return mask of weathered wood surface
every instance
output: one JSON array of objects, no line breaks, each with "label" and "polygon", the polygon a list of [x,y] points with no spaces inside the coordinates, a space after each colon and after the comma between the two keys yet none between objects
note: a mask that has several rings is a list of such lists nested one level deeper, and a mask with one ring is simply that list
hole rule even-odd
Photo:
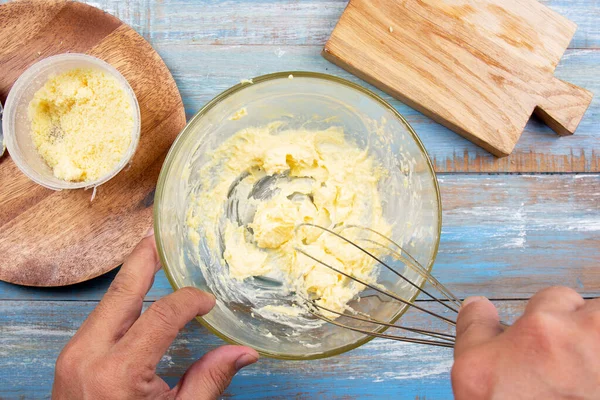
[{"label": "weathered wood surface", "polygon": [[[588,297],[600,296],[600,174],[528,175],[451,174],[455,172],[600,172],[600,42],[599,5],[597,0],[551,0],[542,2],[578,24],[578,30],[556,73],[558,77],[591,90],[597,95],[574,137],[560,138],[536,120],[529,123],[512,156],[499,160],[397,101],[391,101],[417,130],[438,169],[444,209],[442,241],[434,273],[460,295],[480,294],[499,299],[524,299],[546,285],[566,284]],[[283,70],[301,69],[330,73],[361,82],[323,59],[319,53],[345,6],[346,0],[232,0],[228,1],[166,0],[159,2],[148,0],[100,0],[88,2],[121,18],[149,40],[171,69],[180,89],[188,117],[219,92],[247,77]],[[434,349],[418,352],[411,346],[377,340],[350,353],[327,360],[300,363],[265,360],[243,372],[234,381],[227,395],[242,398],[358,398],[451,399],[448,375],[452,357],[447,350]],[[39,398],[48,397],[55,356],[108,287],[115,271],[85,284],[57,289],[34,289],[0,283],[0,398]],[[184,369],[196,358],[221,342],[194,322],[180,335],[160,366],[159,372],[173,384]],[[161,271],[146,300],[154,300],[172,291]],[[525,301],[499,301],[502,315],[509,320],[519,315]]]},{"label": "weathered wood surface", "polygon": [[[452,353],[450,349],[419,346],[376,339],[360,348],[337,357],[314,361],[286,361],[262,359],[255,365],[241,371],[223,396],[245,399],[333,399],[376,398],[446,400],[451,398],[449,374],[452,363]],[[0,398],[42,398],[48,396],[51,387],[55,360],[61,349],[96,304],[95,302],[62,302],[0,301]],[[194,320],[179,336],[159,364],[157,373],[173,386],[189,365],[203,354],[223,343]],[[524,306],[524,301],[499,302],[499,311],[503,319],[511,321],[520,315]],[[412,314],[406,322],[417,326],[436,326],[417,314]]]},{"label": "weathered wood surface", "polygon": [[[300,69],[330,73],[364,83],[341,69],[321,58],[320,51],[347,4],[345,0],[310,0],[306,1],[280,0],[192,1],[188,0],[142,1],[120,2],[116,0],[103,0],[90,2],[116,15],[134,27],[152,43],[171,69],[181,90],[188,118],[209,100],[241,79],[276,71]],[[395,100],[391,102],[409,121],[422,139],[438,172],[600,172],[600,96],[596,96],[573,137],[558,138],[554,132],[536,119],[530,121],[511,156],[499,159],[419,113]],[[542,2],[579,25],[569,49],[557,67],[555,76],[599,94],[600,46],[600,25],[598,21],[598,3],[594,0],[554,0]],[[390,96],[374,90],[388,100]]]},{"label": "weathered wood surface", "polygon": [[[441,189],[443,208],[443,225],[440,249],[434,269],[435,275],[461,297],[478,294],[497,299],[527,298],[543,287],[560,284],[570,286],[586,296],[600,296],[600,174],[581,175],[464,175],[446,174],[438,177]],[[112,273],[82,285],[60,289],[36,289],[0,283],[0,299],[31,300],[99,300],[114,277]],[[161,270],[147,300],[154,300],[170,293],[172,289]]]},{"label": "weathered wood surface", "polygon": [[[262,45],[266,44],[293,45],[321,45],[326,41],[349,0],[200,0],[165,0],[161,1],[141,0],[125,2],[118,0],[86,0],[87,3],[99,7],[123,20],[144,36],[154,41],[175,44],[188,41],[198,44],[235,45]],[[543,4],[576,23],[578,27],[570,46],[572,48],[600,48],[600,27],[597,23],[597,0],[541,0]]]}]

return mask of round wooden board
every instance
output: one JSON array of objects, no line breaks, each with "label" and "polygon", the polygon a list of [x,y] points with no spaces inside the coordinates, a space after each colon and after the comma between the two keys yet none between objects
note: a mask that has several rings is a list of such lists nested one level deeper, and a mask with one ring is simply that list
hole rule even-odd
[{"label": "round wooden board", "polygon": [[63,286],[88,280],[111,270],[120,264],[152,224],[152,209],[156,180],[169,147],[186,122],[183,104],[175,82],[167,67],[148,42],[131,28],[118,19],[96,8],[73,1],[25,0],[0,5],[0,101],[4,102],[15,80],[32,64],[46,57],[67,52],[88,54],[100,58],[117,68],[129,82],[138,99],[141,115],[141,139],[131,164],[114,178],[98,188],[96,198],[91,202],[91,190],[52,191],[35,184],[20,172],[7,154],[0,158],[0,279],[12,283],[33,286]]}]

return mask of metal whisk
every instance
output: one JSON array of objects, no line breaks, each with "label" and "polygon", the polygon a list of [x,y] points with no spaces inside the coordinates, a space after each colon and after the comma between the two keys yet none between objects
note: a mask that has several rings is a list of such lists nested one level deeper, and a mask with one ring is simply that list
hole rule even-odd
[{"label": "metal whisk", "polygon": [[[453,348],[455,341],[455,335],[437,331],[426,330],[388,323],[356,311],[339,312],[317,304],[315,300],[304,299],[304,305],[314,316],[334,325],[371,336],[399,341]],[[380,256],[333,230],[309,223],[299,224],[298,229],[303,226],[317,228],[340,239],[354,247],[375,260],[425,296],[457,315],[462,302],[455,296],[435,278],[413,257],[397,243],[385,236],[369,228],[353,225],[344,226],[343,230],[354,229],[369,233],[369,237],[357,240],[384,250],[390,255],[399,260],[411,270],[415,272],[439,292],[441,296],[437,297],[409,278],[382,260]],[[439,314],[402,297],[378,284],[370,283],[349,274],[315,257],[300,247],[296,247],[295,250],[324,266],[340,274],[407,306],[429,315],[444,322],[452,327],[456,326],[456,320]],[[380,327],[395,328],[414,334],[416,337],[388,334],[369,330],[347,325],[324,315],[323,311],[332,314]]]}]

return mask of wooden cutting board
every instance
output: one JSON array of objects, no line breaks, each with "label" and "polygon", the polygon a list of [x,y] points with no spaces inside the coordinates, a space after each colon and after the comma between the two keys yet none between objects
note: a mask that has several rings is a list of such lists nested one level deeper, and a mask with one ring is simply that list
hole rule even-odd
[{"label": "wooden cutting board", "polygon": [[96,198],[91,202],[91,191],[78,190],[52,191],[35,184],[20,172],[6,153],[0,160],[0,279],[17,284],[37,286],[56,286],[72,284],[96,277],[118,266],[152,224],[152,208],[155,184],[166,152],[186,122],[183,104],[174,80],[161,58],[147,42],[131,28],[104,11],[78,2],[43,0],[23,0],[0,5],[0,101],[4,102],[13,83],[30,65],[46,57],[67,52],[86,53],[104,60],[118,69],[129,82],[138,99],[141,115],[141,139],[131,165],[108,182],[98,187]]},{"label": "wooden cutting board", "polygon": [[576,30],[576,25],[535,0],[351,0],[323,50],[324,57],[381,89],[501,158],[511,153],[531,115],[536,114],[559,135],[572,135],[593,98],[590,92],[554,77],[554,70]]}]

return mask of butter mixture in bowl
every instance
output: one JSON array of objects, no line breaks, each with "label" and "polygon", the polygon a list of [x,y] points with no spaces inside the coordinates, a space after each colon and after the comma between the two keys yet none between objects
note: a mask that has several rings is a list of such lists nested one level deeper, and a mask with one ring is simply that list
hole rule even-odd
[{"label": "butter mixture in bowl", "polygon": [[363,290],[362,286],[296,251],[298,246],[348,274],[370,282],[376,281],[374,260],[366,255],[348,251],[345,243],[314,228],[298,226],[303,223],[310,223],[329,228],[336,224],[368,226],[386,235],[390,234],[390,227],[383,217],[378,185],[385,171],[367,152],[347,140],[341,128],[333,127],[322,130],[282,130],[280,124],[273,123],[265,127],[251,127],[243,129],[231,137],[212,153],[212,160],[203,167],[200,173],[205,179],[201,184],[203,189],[190,204],[188,211],[189,236],[198,246],[203,234],[212,252],[223,255],[229,277],[238,281],[263,277],[281,283],[284,288],[278,298],[256,309],[257,313],[280,320],[282,316],[271,313],[275,306],[281,315],[295,316],[307,311],[294,304],[293,296],[282,295],[291,293],[310,299],[314,299],[318,304],[338,312],[343,312],[347,303]]},{"label": "butter mixture in bowl", "polygon": [[[169,152],[160,175],[155,200],[155,229],[160,258],[173,287],[194,286],[213,293],[217,299],[216,308],[199,320],[212,331],[230,342],[252,346],[264,355],[281,358],[306,359],[332,356],[359,346],[369,340],[370,336],[338,327],[314,317],[306,306],[306,299],[335,312],[363,312],[385,321],[394,321],[406,310],[404,306],[322,265],[303,254],[299,248],[345,273],[373,285],[384,285],[409,300],[417,294],[415,289],[348,244],[307,224],[313,224],[338,231],[354,225],[366,226],[392,238],[404,247],[424,266],[431,268],[437,249],[441,221],[439,195],[433,170],[419,140],[401,116],[383,100],[357,85],[331,76],[310,73],[286,72],[253,79],[253,83],[235,86],[211,101],[190,121]],[[355,323],[356,327],[380,332],[382,328]],[[348,324],[347,319],[331,312],[330,316]]]}]

